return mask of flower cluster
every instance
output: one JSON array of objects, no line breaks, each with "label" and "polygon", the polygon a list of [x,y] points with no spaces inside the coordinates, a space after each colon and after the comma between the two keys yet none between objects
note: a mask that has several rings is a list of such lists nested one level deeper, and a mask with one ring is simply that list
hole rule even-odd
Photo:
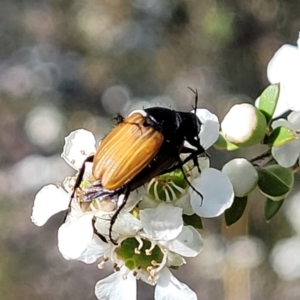
[{"label": "flower cluster", "polygon": [[[68,209],[67,217],[58,232],[58,247],[65,259],[80,260],[88,264],[98,262],[101,269],[107,261],[113,263],[114,273],[96,284],[95,293],[98,299],[136,299],[136,280],[139,279],[156,286],[154,299],[197,299],[196,294],[185,284],[178,281],[170,272],[170,268],[176,269],[185,264],[185,257],[196,257],[203,249],[203,240],[197,229],[201,228],[201,217],[217,217],[225,212],[225,218],[227,225],[233,224],[243,215],[249,194],[257,187],[266,198],[265,215],[267,221],[274,216],[293,187],[295,167],[299,165],[300,147],[299,141],[300,115],[300,105],[298,89],[298,80],[300,76],[300,66],[299,37],[298,46],[283,45],[270,61],[268,68],[268,78],[272,84],[264,90],[254,105],[244,103],[233,106],[222,121],[220,133],[218,118],[205,109],[197,109],[195,112],[202,124],[199,136],[195,138],[205,150],[214,145],[217,150],[232,151],[245,147],[261,144],[269,148],[265,153],[248,161],[244,158],[236,158],[226,163],[220,171],[209,167],[209,157],[181,157],[181,161],[186,162],[179,170],[167,169],[169,171],[153,178],[145,185],[133,190],[128,196],[124,193],[104,193],[96,199],[89,200],[86,194],[92,192],[96,181],[92,171],[93,163],[85,160],[97,151],[94,135],[82,129],[73,132],[66,138],[62,158],[77,171],[77,175],[66,178],[62,185],[49,185],[42,188],[36,196],[32,214],[32,221],[38,226],[42,226],[53,214]],[[288,110],[293,110],[287,118],[276,119]],[[76,178],[83,174],[80,188],[76,188]]]},{"label": "flower cluster", "polygon": [[[62,185],[49,185],[42,188],[36,196],[32,213],[32,221],[38,226],[42,226],[51,216],[60,211],[68,210],[65,222],[60,227],[58,233],[58,247],[64,258],[70,260],[79,260],[89,264],[98,261],[100,270],[108,260],[114,265],[114,273],[96,284],[95,293],[98,299],[136,299],[136,280],[139,279],[156,286],[154,299],[197,299],[196,294],[185,284],[178,281],[172,274],[169,269],[178,268],[186,263],[185,257],[195,257],[200,253],[203,247],[203,240],[197,229],[202,217],[214,217],[219,215],[232,205],[234,197],[233,188],[227,175],[215,169],[209,167],[209,157],[201,157],[199,161],[201,175],[190,161],[183,167],[185,174],[178,170],[153,178],[148,184],[131,192],[124,208],[120,211],[112,229],[112,237],[116,244],[109,239],[109,234],[111,219],[125,199],[123,194],[111,197],[103,197],[87,203],[82,196],[84,191],[94,180],[92,173],[92,163],[86,163],[82,182],[71,202],[71,198],[76,180],[76,176],[66,178]],[[96,149],[96,143],[92,133],[82,129],[73,132],[66,138],[62,158],[78,172],[86,158],[95,153]],[[216,116],[205,110],[197,109],[197,115],[203,124],[200,133],[201,143],[205,149],[209,148],[217,139],[219,132],[219,124]],[[218,188],[212,187],[211,182],[215,182]],[[185,179],[189,178],[189,185]]]}]

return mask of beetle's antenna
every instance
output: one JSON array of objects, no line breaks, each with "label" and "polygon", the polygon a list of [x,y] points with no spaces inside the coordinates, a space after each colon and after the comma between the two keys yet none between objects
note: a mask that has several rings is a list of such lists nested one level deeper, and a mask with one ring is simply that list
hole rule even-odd
[{"label": "beetle's antenna", "polygon": [[[194,94],[195,96],[195,103],[193,107],[194,112],[195,116],[197,111],[198,105],[198,93],[197,89],[193,90],[192,88],[188,87]],[[198,134],[196,135],[196,139],[198,143],[198,146],[199,144],[202,148],[200,141],[200,138]],[[207,157],[211,157],[210,156],[203,147],[204,152]],[[198,124],[195,124],[195,129],[196,127],[198,131],[197,125]],[[201,121],[199,119],[200,123],[200,127],[202,125]],[[198,171],[200,171],[199,169],[198,167]],[[199,131],[200,133],[200,128]]]}]

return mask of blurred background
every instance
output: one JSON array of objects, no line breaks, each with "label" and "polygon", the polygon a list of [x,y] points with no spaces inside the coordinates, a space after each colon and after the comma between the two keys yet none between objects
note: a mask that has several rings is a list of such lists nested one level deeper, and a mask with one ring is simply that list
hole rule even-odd
[{"label": "blurred background", "polygon": [[[282,44],[296,44],[300,27],[300,1],[264,0],[122,0],[57,1],[39,0],[8,1],[0,0],[0,239],[0,300],[27,299],[94,299],[94,284],[111,272],[111,267],[98,271],[97,266],[63,260],[57,248],[57,230],[63,221],[64,213],[56,215],[42,228],[35,227],[30,220],[33,198],[44,184],[60,182],[73,172],[60,157],[65,137],[70,131],[80,128],[91,130],[99,139],[113,127],[113,118],[117,112],[125,115],[133,109],[156,105],[161,105],[179,110],[190,110],[193,103],[193,95],[187,87],[199,90],[200,106],[210,109],[221,119],[234,103],[245,102],[252,103],[267,85],[266,68],[271,57]],[[204,221],[205,251],[174,274],[194,289],[200,299],[218,300],[253,299],[300,299],[300,202],[295,192],[285,202],[281,210],[269,224],[265,222],[263,214],[263,199],[254,193],[248,204],[247,212],[237,225],[225,229],[223,218]],[[153,299],[153,288],[139,281],[138,299]],[[212,165],[219,167],[232,156],[212,151]],[[259,153],[250,149],[245,155],[250,159]]]}]

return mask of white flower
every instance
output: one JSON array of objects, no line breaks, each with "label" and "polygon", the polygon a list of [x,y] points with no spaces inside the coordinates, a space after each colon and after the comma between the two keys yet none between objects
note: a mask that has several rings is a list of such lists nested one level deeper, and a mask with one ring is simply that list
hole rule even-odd
[{"label": "white flower", "polygon": [[[165,202],[183,209],[183,214],[188,215],[197,214],[204,217],[214,217],[221,214],[232,205],[234,197],[232,186],[227,176],[221,172],[217,170],[209,168],[209,159],[206,157],[200,157],[198,161],[201,172],[199,175],[197,168],[194,167],[192,162],[188,162],[184,167],[188,179],[190,183],[199,193],[195,192],[186,181],[181,171],[176,171],[166,174],[160,176],[151,180],[148,186],[148,193],[144,195],[143,199],[139,204],[139,208],[143,209],[151,207],[155,207],[160,203]],[[206,149],[213,145],[218,138],[219,134],[219,122],[217,117],[205,109],[197,109],[196,113],[202,124],[201,130],[199,135],[201,145]],[[211,183],[214,182],[218,185],[218,189]]]},{"label": "white flower", "polygon": [[203,198],[199,197],[199,195],[193,191],[191,193],[191,204],[195,213],[200,216],[208,218],[215,217],[220,215],[227,209],[232,205],[234,198],[234,193],[232,185],[227,175],[224,174],[218,170],[211,168],[203,170],[200,176],[196,178],[193,182],[194,187],[202,194]]},{"label": "white flower", "polygon": [[[102,258],[99,268],[108,260],[114,263],[116,273],[98,282],[95,288],[95,294],[100,299],[136,299],[136,279],[140,279],[152,285],[156,285],[155,298],[159,300],[172,299],[197,299],[196,294],[172,275],[167,267],[178,267],[186,263],[184,257],[196,257],[203,248],[203,241],[201,235],[191,226],[184,226],[182,216],[184,208],[192,214],[193,197],[192,193],[185,192],[187,200],[177,199],[178,207],[164,203],[157,203],[154,208],[139,209],[135,208],[141,197],[140,194],[143,189],[136,190],[131,193],[126,205],[119,214],[111,229],[111,216],[124,200],[124,195],[87,202],[81,202],[81,192],[76,193],[72,203],[70,198],[73,191],[76,177],[68,177],[61,186],[49,185],[41,189],[35,199],[32,215],[32,221],[39,226],[45,224],[50,217],[60,211],[69,209],[66,219],[59,229],[58,234],[58,248],[65,259],[72,260],[80,260],[86,263],[93,263]],[[96,151],[94,138],[88,131],[80,130],[70,134],[67,138],[62,156],[64,160],[78,171],[86,159]],[[206,122],[202,121],[202,126],[200,134],[201,141],[208,147],[216,141],[219,124],[215,117],[203,110],[199,115],[203,113],[213,120]],[[92,163],[86,163],[85,173],[83,177],[82,190],[84,190],[84,184],[92,181]],[[195,187],[198,187],[198,172],[196,168],[188,171],[191,178],[195,178]],[[118,245],[114,245],[108,238],[112,228],[112,238],[118,241]],[[187,182],[181,191],[188,191]],[[208,168],[208,158],[202,163]],[[207,210],[204,200],[200,205]],[[203,179],[207,178],[206,172],[203,171]],[[201,198],[196,194],[197,201]],[[209,137],[209,131],[213,133]],[[203,194],[207,197],[205,190]]]},{"label": "white flower", "polygon": [[38,193],[35,198],[31,218],[32,222],[37,226],[41,226],[45,224],[51,216],[59,212],[67,209],[70,201],[70,195],[61,187],[51,184],[53,185],[44,186]]},{"label": "white flower", "polygon": [[222,132],[226,140],[237,145],[246,146],[253,145],[261,142],[265,136],[266,130],[266,120],[263,114],[256,108],[252,105],[245,103],[234,105],[229,111],[224,118],[221,124]]},{"label": "white flower", "polygon": [[237,158],[230,161],[222,167],[222,172],[229,177],[234,189],[235,196],[239,197],[243,197],[247,195],[256,187],[258,180],[258,174],[255,168],[250,162],[243,158]]},{"label": "white flower", "polygon": [[133,273],[129,273],[124,279],[124,273],[122,273],[123,269],[119,272],[116,272],[105,278],[97,282],[95,288],[95,294],[98,299],[105,300],[117,299],[120,300],[133,300],[137,299],[136,289],[137,287],[136,279]]},{"label": "white flower", "polygon": [[[139,203],[139,207],[142,209],[149,207],[155,207],[160,203],[165,202],[173,206],[180,207],[185,215],[191,215],[195,213],[201,217],[205,217],[209,218],[219,216],[228,208],[232,205],[234,197],[234,193],[232,185],[227,175],[215,169],[207,167],[208,160],[206,160],[205,167],[203,162],[201,165],[201,175],[197,172],[196,168],[187,172],[187,176],[190,183],[198,193],[193,190],[187,183],[183,176],[181,174],[181,178],[174,172],[152,179],[148,186],[148,194],[144,195],[143,200]],[[177,173],[182,174],[179,170]]]},{"label": "white flower", "polygon": [[[125,279],[122,272],[122,268],[120,272],[116,272],[105,278],[97,282],[95,289],[95,293],[97,298],[103,300],[109,300],[113,299],[124,300],[132,300],[137,299],[136,288],[137,283],[135,278],[132,273],[128,274]],[[168,268],[163,268],[160,273],[160,276],[158,280],[156,285],[154,299],[157,300],[180,300],[184,299],[193,300],[197,300],[197,295],[185,284],[176,279],[169,270]]]},{"label": "white flower", "polygon": [[199,136],[202,147],[206,150],[212,146],[217,140],[219,136],[219,126],[220,128],[218,117],[214,114],[212,114],[209,110],[205,109],[197,109],[196,112],[197,117],[198,117],[202,124]]},{"label": "white flower", "polygon": [[[148,193],[145,193],[142,200],[139,204],[139,208],[142,209],[152,207],[156,207],[159,203],[164,202],[168,203],[174,206],[182,208],[183,214],[188,215],[192,215],[194,212],[192,206],[191,207],[190,195],[189,193],[191,189],[183,175],[180,170],[176,170],[176,171],[162,175],[152,179],[148,184],[147,189]],[[185,164],[184,169],[186,171],[186,175],[191,184],[194,185],[193,182],[194,179],[199,176],[198,169],[194,167],[192,162],[190,161]],[[209,161],[208,157],[201,157],[197,160],[201,171],[209,167]],[[186,156],[182,156],[183,161]]]},{"label": "white flower", "polygon": [[[71,195],[75,181],[75,178],[70,177],[65,180],[63,186],[58,186],[51,184],[43,187],[37,194],[35,198],[31,219],[34,224],[38,226],[44,225],[50,217],[59,212],[68,209],[70,202]],[[76,170],[80,169],[85,159],[95,151],[95,139],[91,137],[91,133],[82,129],[72,132],[65,140],[65,145],[63,150],[62,157],[66,162]],[[90,170],[88,166],[86,170]]]},{"label": "white flower", "polygon": [[96,142],[93,134],[88,131],[83,129],[79,129],[70,133],[65,139],[65,143],[61,157],[72,167],[77,170],[81,168],[85,159],[96,152]]},{"label": "white flower", "polygon": [[280,94],[277,106],[275,112],[273,116],[275,118],[290,110],[296,111],[300,111],[300,96],[299,89],[300,67],[300,51],[299,47],[300,39],[298,39],[297,46],[286,44],[281,47],[274,55],[268,65],[267,71],[267,75],[269,80],[271,84],[280,83]]},{"label": "white flower", "polygon": [[[156,285],[155,294],[155,299],[159,300],[168,299],[181,299],[185,297],[188,299],[197,299],[196,294],[187,286],[176,279],[168,269],[168,266],[179,266],[185,263],[185,260],[180,256],[193,257],[199,254],[203,247],[203,241],[199,233],[192,226],[183,226],[182,215],[182,210],[178,208],[163,203],[154,208],[150,208],[140,211],[140,220],[142,228],[139,232],[132,237],[124,237],[122,241],[112,254],[111,259],[115,264],[115,269],[117,272],[102,280],[97,283],[95,289],[95,293],[98,299],[114,299],[114,297],[121,300],[136,299],[136,279],[140,279],[152,285]],[[171,218],[166,218],[166,215],[171,216]]]},{"label": "white flower", "polygon": [[300,136],[299,132],[300,124],[300,112],[292,112],[287,118],[287,120],[283,119],[276,120],[272,124],[273,129],[282,126],[288,127],[294,131],[294,133],[298,138],[281,146],[272,147],[272,154],[276,161],[283,167],[290,167],[294,165],[299,160],[300,152]]}]

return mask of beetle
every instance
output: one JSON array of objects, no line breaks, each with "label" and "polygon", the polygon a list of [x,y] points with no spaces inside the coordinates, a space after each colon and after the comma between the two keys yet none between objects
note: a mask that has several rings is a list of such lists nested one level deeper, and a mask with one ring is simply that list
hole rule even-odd
[{"label": "beetle", "polygon": [[[96,199],[101,199],[105,197],[109,197],[113,198],[124,194],[124,199],[112,217],[110,222],[109,235],[110,240],[115,244],[117,244],[112,237],[112,227],[116,220],[119,213],[125,205],[131,191],[132,191],[143,185],[156,176],[167,173],[179,168],[182,172],[188,184],[202,197],[201,193],[199,192],[191,185],[183,171],[183,164],[192,159],[195,166],[200,170],[197,159],[199,155],[206,153],[200,142],[199,135],[202,124],[196,114],[198,98],[197,90],[192,90],[195,95],[195,101],[194,112],[183,112],[161,107],[153,107],[133,111],[125,119],[121,115],[117,115],[117,126],[106,135],[100,144],[95,154],[87,158],[84,163],[78,174],[71,197],[72,200],[78,187],[80,187],[87,162],[92,162],[92,173],[95,179],[94,183],[83,191],[83,201],[87,202]],[[187,157],[182,161],[180,157],[181,153],[188,153]]]}]

